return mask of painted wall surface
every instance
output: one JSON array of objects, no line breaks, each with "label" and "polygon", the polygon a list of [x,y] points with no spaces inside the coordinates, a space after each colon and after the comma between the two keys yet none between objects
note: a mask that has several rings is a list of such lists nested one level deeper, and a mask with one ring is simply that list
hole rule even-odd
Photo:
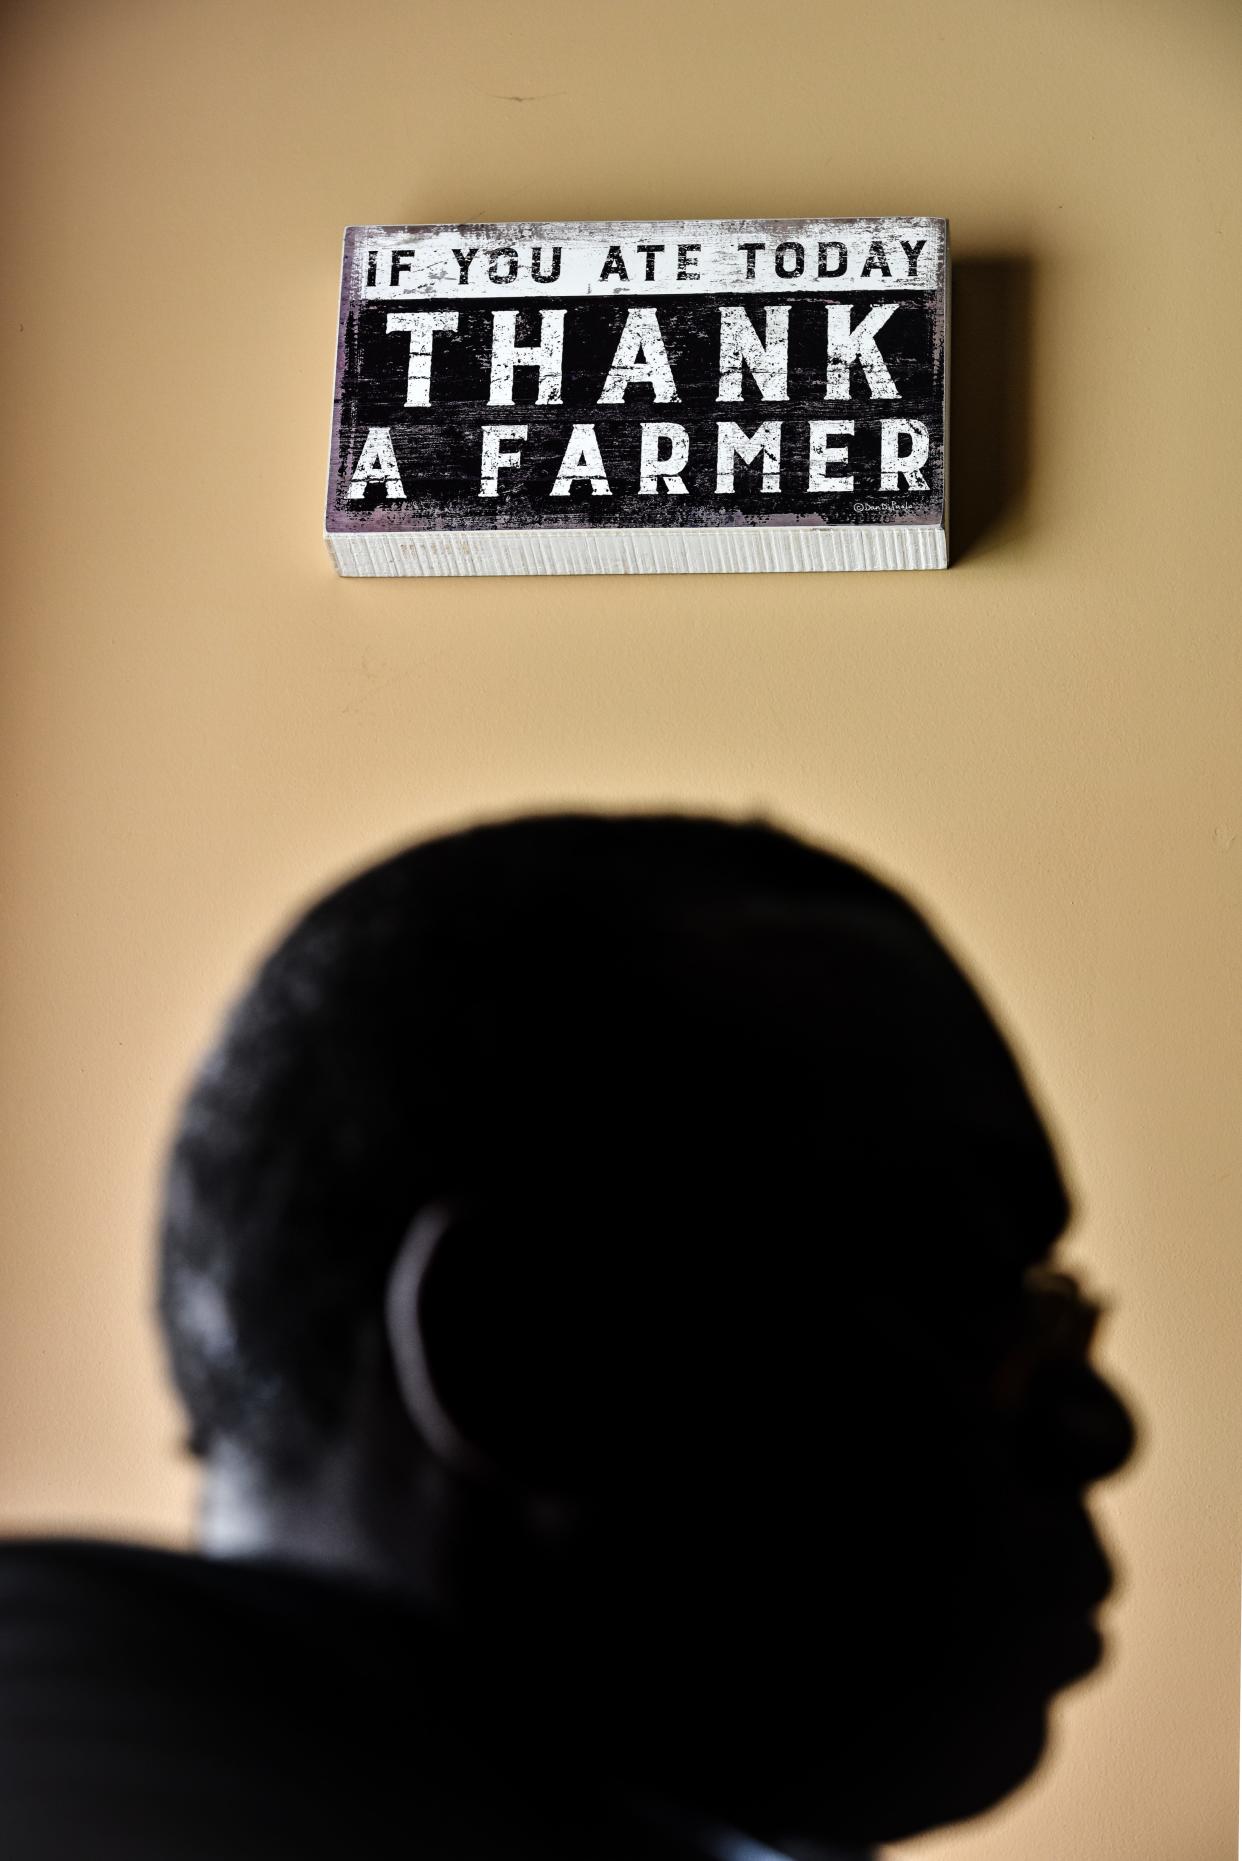
[{"label": "painted wall surface", "polygon": [[[1145,1418],[1143,1455],[1099,1507],[1124,1571],[1108,1670],[1059,1709],[1055,1750],[1038,1781],[987,1822],[914,1846],[920,1861],[1224,1861],[1235,1831],[1242,1050],[1242,676],[1237,585],[1242,14],[1225,0],[890,0],[882,7],[716,0],[444,5],[52,0],[8,9],[4,52],[6,559],[0,714],[3,1254],[0,1258],[0,1523],[186,1537],[193,1490],[147,1315],[155,1173],[174,1095],[240,968],[289,908],[330,877],[422,829],[535,802],[669,803],[770,811],[912,884],[984,979],[1022,1043],[1064,1141],[1081,1202],[1067,1257],[1117,1298],[1105,1356]],[[955,256],[953,499],[958,564],[946,574],[358,584],[333,577],[321,537],[341,230],[349,222],[945,213]]]}]

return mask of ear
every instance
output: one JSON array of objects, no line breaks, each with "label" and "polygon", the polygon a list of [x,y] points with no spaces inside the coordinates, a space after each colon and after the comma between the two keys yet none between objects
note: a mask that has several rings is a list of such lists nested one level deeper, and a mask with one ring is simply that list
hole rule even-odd
[{"label": "ear", "polygon": [[432,1265],[442,1258],[461,1222],[460,1211],[451,1204],[435,1203],[422,1210],[408,1230],[390,1272],[385,1301],[385,1319],[387,1339],[398,1387],[410,1420],[432,1453],[452,1471],[486,1486],[504,1482],[501,1470],[480,1445],[469,1439],[440,1393],[432,1367],[434,1351],[428,1336],[426,1292]]},{"label": "ear", "polygon": [[411,1423],[441,1465],[468,1483],[544,1509],[571,1504],[577,1488],[576,1473],[589,1457],[584,1435],[593,1406],[580,1369],[591,1321],[565,1284],[564,1260],[537,1231],[473,1207],[440,1201],[422,1210],[407,1232],[390,1273],[385,1304],[387,1339],[399,1391]]}]

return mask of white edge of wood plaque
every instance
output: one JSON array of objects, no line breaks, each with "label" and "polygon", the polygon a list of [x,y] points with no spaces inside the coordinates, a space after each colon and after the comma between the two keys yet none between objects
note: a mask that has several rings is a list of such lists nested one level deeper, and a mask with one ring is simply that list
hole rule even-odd
[{"label": "white edge of wood plaque", "polygon": [[778,572],[810,572],[944,569],[947,565],[946,530],[941,524],[878,525],[524,530],[479,532],[429,531],[324,532],[337,572],[349,577]]}]

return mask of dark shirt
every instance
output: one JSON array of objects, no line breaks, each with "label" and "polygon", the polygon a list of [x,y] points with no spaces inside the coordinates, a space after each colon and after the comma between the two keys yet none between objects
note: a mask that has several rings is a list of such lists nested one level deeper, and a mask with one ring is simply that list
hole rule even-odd
[{"label": "dark shirt", "polygon": [[122,1545],[51,1540],[0,1544],[0,1853],[9,1861],[348,1861],[638,1861],[699,1861],[704,1849],[604,1812],[570,1777],[554,1790],[529,1790],[527,1751],[506,1748],[503,1728],[489,1724],[486,1699],[475,1715],[452,1682],[449,1651],[419,1611],[388,1593],[287,1567],[238,1563]]},{"label": "dark shirt", "polygon": [[0,1542],[0,1854],[7,1861],[385,1861],[703,1861],[777,1861],[770,1851],[733,1832],[621,1805],[572,1775],[528,1726],[515,1727],[511,1705],[496,1708],[438,1627],[400,1595],[277,1563],[235,1562],[138,1546],[67,1540]]}]

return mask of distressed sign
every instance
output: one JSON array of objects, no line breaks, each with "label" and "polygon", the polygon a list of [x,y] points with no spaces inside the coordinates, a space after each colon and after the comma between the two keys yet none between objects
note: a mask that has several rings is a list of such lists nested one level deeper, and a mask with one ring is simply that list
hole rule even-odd
[{"label": "distressed sign", "polygon": [[944,567],[945,549],[947,222],[924,218],[350,227],[345,238],[326,538],[342,574],[544,573]]}]

